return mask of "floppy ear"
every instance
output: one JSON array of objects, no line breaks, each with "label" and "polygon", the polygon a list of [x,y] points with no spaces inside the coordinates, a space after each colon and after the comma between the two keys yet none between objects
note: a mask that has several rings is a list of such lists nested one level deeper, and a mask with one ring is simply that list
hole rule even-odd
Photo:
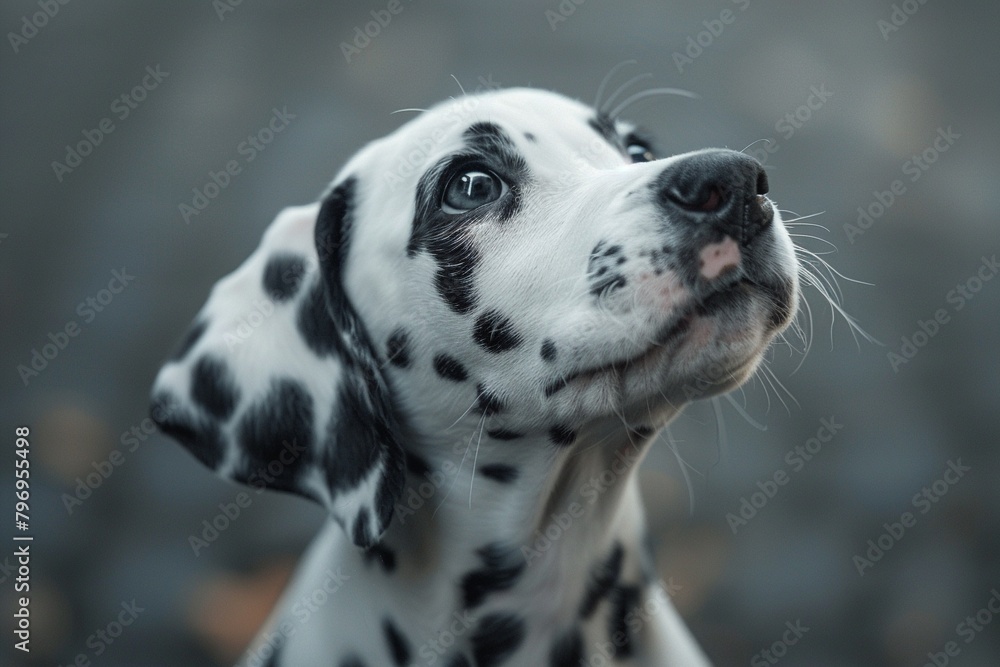
[{"label": "floppy ear", "polygon": [[389,389],[380,370],[379,357],[342,287],[341,275],[352,217],[353,180],[348,180],[333,189],[321,204],[284,210],[270,226],[257,250],[233,273],[219,281],[176,352],[160,370],[152,391],[151,416],[163,431],[178,440],[202,462],[222,476],[254,486],[300,494],[323,504],[359,546],[369,547],[378,541],[389,523],[404,482],[404,457]]}]

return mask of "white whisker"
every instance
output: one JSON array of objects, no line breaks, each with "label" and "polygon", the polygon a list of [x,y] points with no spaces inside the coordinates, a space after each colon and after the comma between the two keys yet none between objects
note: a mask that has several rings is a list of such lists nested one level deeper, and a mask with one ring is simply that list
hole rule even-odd
[{"label": "white whisker", "polygon": [[625,60],[614,66],[603,79],[598,89],[593,107],[596,111],[600,111],[603,105],[601,102],[601,98],[607,85],[615,74],[624,66],[637,64],[637,61],[633,60]]},{"label": "white whisker", "polygon": [[634,94],[622,102],[610,112],[609,117],[616,118],[626,108],[635,102],[650,96],[659,95],[674,95],[694,99],[699,99],[699,96],[689,91],[673,88],[656,88]]},{"label": "white whisker", "polygon": [[[614,103],[615,99],[625,91],[629,87],[639,81],[651,78],[654,76],[650,73],[642,73],[631,78],[623,84],[606,100],[602,106],[602,110]],[[614,114],[608,114],[613,118],[614,118]]]}]

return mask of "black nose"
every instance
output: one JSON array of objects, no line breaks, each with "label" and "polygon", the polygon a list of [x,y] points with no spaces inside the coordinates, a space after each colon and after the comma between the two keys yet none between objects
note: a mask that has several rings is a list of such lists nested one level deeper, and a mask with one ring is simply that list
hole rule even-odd
[{"label": "black nose", "polygon": [[769,201],[764,196],[768,191],[767,177],[760,163],[750,156],[730,150],[703,151],[678,160],[663,170],[655,184],[658,205],[674,219],[706,231],[728,234],[743,245],[747,245],[773,221],[774,211]]}]

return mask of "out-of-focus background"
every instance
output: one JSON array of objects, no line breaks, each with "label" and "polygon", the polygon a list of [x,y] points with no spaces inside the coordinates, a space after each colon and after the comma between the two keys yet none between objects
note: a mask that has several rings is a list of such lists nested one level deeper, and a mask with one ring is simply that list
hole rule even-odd
[{"label": "out-of-focus background", "polygon": [[[189,542],[238,490],[217,480],[146,421],[146,395],[156,369],[217,280],[245,258],[281,207],[312,201],[353,151],[405,121],[394,109],[426,106],[465,90],[532,84],[591,101],[611,68],[628,60],[610,79],[609,92],[644,72],[622,95],[661,85],[691,90],[699,98],[653,97],[634,103],[625,114],[657,134],[663,155],[712,146],[744,149],[765,162],[779,206],[825,228],[796,226],[802,246],[821,253],[840,272],[867,285],[839,278],[845,308],[879,344],[855,335],[814,288],[807,290],[815,332],[808,356],[776,346],[770,370],[727,400],[693,405],[672,428],[678,451],[691,467],[689,484],[665,441],[654,451],[644,469],[664,574],[676,587],[674,600],[710,656],[720,665],[995,665],[999,654],[1000,538],[998,466],[1000,310],[997,63],[1000,5],[985,0],[782,3],[748,0],[649,2],[590,0],[313,3],[246,0],[159,3],[11,0],[0,8],[0,108],[2,112],[0,259],[3,535],[13,530],[14,426],[32,427],[32,653],[12,651],[13,541],[0,546],[2,664],[69,664],[80,656],[96,665],[209,665],[230,663],[247,642],[324,516],[320,509],[296,498],[264,493],[196,556]],[[232,159],[242,167],[194,216],[181,211]],[[288,123],[251,152],[243,143],[267,126],[276,112],[287,113]],[[792,645],[786,624],[808,629]],[[135,619],[112,638],[121,615]]]}]

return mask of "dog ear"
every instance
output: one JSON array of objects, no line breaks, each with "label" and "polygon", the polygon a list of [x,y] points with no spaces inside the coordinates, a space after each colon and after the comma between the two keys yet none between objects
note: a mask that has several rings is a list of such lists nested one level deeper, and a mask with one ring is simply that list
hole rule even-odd
[{"label": "dog ear", "polygon": [[342,287],[341,274],[350,229],[355,181],[349,179],[333,189],[321,204],[284,210],[267,230],[258,249],[234,272],[217,283],[179,348],[159,372],[152,391],[151,416],[160,428],[190,450],[201,462],[224,477],[253,486],[295,493],[322,503],[361,548],[376,544],[389,524],[404,481],[404,457],[389,389],[381,372],[379,357]]}]

